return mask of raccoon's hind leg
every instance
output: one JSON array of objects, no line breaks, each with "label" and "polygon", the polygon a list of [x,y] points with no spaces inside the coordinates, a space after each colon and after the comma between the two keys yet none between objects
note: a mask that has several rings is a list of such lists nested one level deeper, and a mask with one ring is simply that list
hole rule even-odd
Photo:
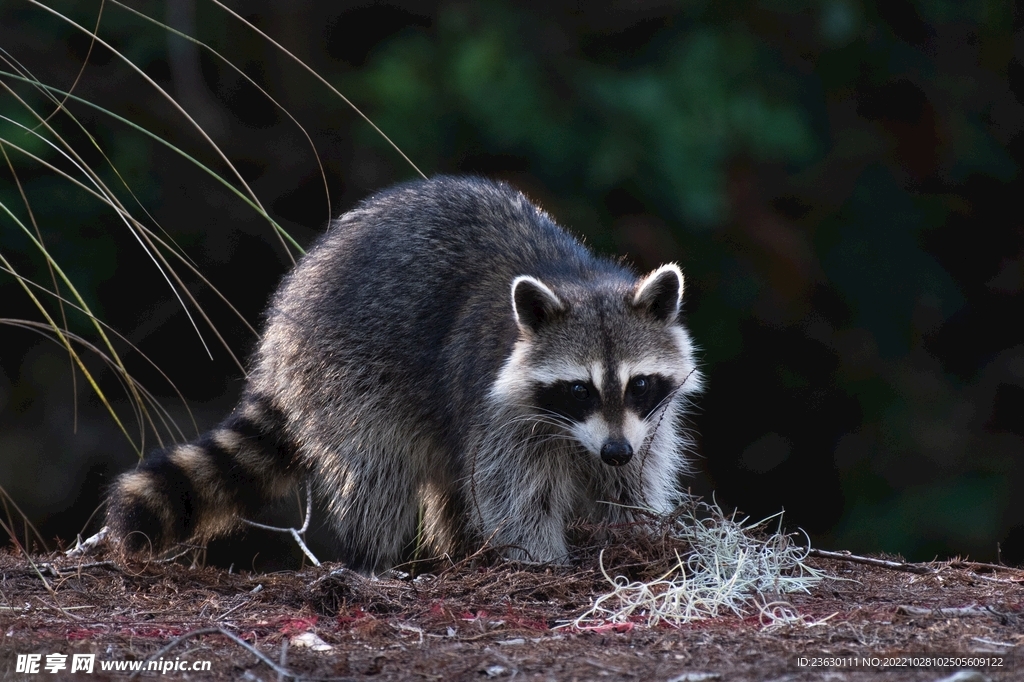
[{"label": "raccoon's hind leg", "polygon": [[372,572],[387,569],[417,556],[435,556],[452,550],[456,539],[453,491],[439,454],[428,436],[421,433],[404,433],[395,424],[381,424],[381,420],[365,418],[365,410],[351,420],[360,426],[346,432],[343,437],[329,440],[321,447],[313,446],[310,451],[314,469],[313,476],[323,499],[327,500],[332,524],[339,540],[341,558],[354,570]]},{"label": "raccoon's hind leg", "polygon": [[300,468],[296,465],[295,446],[285,433],[284,415],[267,399],[247,394],[233,413],[218,426],[195,442],[177,445],[152,453],[133,471],[120,476],[111,490],[106,523],[127,552],[162,551],[176,543],[192,540],[204,541],[231,531],[247,516],[253,516],[265,504],[286,494],[294,484]]}]

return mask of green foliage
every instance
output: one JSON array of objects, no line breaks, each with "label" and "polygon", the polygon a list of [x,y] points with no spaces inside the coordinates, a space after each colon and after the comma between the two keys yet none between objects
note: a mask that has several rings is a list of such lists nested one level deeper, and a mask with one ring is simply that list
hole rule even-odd
[{"label": "green foliage", "polygon": [[443,159],[469,142],[489,151],[525,159],[531,171],[556,184],[571,183],[594,194],[630,180],[644,186],[647,199],[696,229],[719,224],[727,217],[726,168],[729,160],[746,154],[757,161],[806,162],[814,152],[815,140],[800,106],[767,90],[772,78],[771,58],[750,32],[730,26],[703,25],[667,40],[665,48],[629,68],[594,64],[579,58],[538,52],[529,19],[507,5],[444,7],[434,37],[416,33],[395,39],[377,51],[364,71],[352,75],[348,81],[371,101],[374,118],[415,158],[431,160],[427,167],[444,169]]}]

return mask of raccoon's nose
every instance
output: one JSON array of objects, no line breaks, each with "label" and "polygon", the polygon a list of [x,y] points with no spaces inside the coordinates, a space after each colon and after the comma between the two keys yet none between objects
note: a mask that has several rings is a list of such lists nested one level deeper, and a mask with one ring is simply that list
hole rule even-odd
[{"label": "raccoon's nose", "polygon": [[619,466],[624,465],[629,462],[633,454],[633,450],[630,444],[624,439],[610,439],[601,447],[601,458],[604,463],[613,466]]}]

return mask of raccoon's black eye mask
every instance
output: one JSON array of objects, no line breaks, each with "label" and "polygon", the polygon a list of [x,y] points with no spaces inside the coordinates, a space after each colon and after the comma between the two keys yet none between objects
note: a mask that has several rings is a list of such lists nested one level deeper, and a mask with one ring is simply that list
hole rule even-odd
[{"label": "raccoon's black eye mask", "polygon": [[591,382],[571,381],[559,381],[552,384],[538,387],[535,393],[534,402],[539,407],[575,422],[584,422],[586,418],[599,409],[601,402],[598,392]]},{"label": "raccoon's black eye mask", "polygon": [[[559,381],[549,385],[540,386],[535,390],[534,403],[543,410],[551,412],[577,423],[583,422],[592,414],[600,409],[602,403],[599,392],[591,382],[575,381]],[[670,378],[659,374],[634,376],[627,385],[624,398],[624,405],[645,420],[662,403],[676,387]]]},{"label": "raccoon's black eye mask", "polygon": [[637,376],[630,380],[627,390],[628,394],[635,397],[639,397],[645,394],[649,387],[650,383],[646,376]]},{"label": "raccoon's black eye mask", "polygon": [[668,377],[658,374],[632,377],[625,393],[625,406],[636,413],[645,420],[669,395],[676,388],[674,382]]}]

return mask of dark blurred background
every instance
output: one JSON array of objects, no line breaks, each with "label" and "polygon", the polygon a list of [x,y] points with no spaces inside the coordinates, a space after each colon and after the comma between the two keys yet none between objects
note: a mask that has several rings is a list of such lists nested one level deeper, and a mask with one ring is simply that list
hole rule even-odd
[{"label": "dark blurred background", "polygon": [[[252,0],[228,4],[296,55],[364,110],[427,173],[476,173],[513,182],[601,253],[624,255],[639,271],[676,260],[687,274],[686,315],[701,350],[708,388],[695,418],[700,450],[694,490],[758,518],[785,508],[787,525],[804,528],[819,547],[902,554],[914,560],[965,553],[976,559],[1024,564],[1024,338],[1020,328],[1024,287],[1021,155],[1024,150],[1024,17],[1010,2],[936,0],[704,2],[365,2]],[[411,167],[325,86],[216,5],[203,1],[131,2],[130,6],[209,44],[272,95],[306,128],[323,162],[327,191],[309,144],[289,117],[219,59],[107,1],[98,34],[191,113],[239,170],[270,214],[302,244],[308,244],[329,219],[376,189],[416,176]],[[83,177],[59,152],[2,119],[0,136],[10,161],[0,165],[0,203],[30,226],[13,167],[48,249],[98,315],[139,349],[116,342],[128,368],[167,408],[188,436],[212,425],[232,407],[242,374],[201,319],[198,323],[212,360],[164,278],[115,212],[12,145],[23,147],[59,169]],[[41,128],[25,104],[45,117],[54,110],[33,87],[3,75],[0,114],[70,143],[141,220],[149,215],[252,324],[290,262],[266,220],[187,159],[110,116],[75,101]],[[49,539],[72,539],[83,527],[113,476],[136,461],[133,448],[59,345],[29,330],[3,323],[0,327],[0,484]],[[5,73],[24,68],[46,84],[75,94],[155,133],[235,183],[226,166],[173,106],[114,52],[30,1],[0,3],[0,60]],[[0,209],[0,252],[19,273],[52,288],[45,260],[16,222]],[[177,269],[234,352],[244,359],[255,338],[201,280]],[[15,278],[0,271],[0,318],[44,320]],[[138,446],[139,424],[114,374],[93,355],[86,359]],[[85,27],[95,26],[100,2],[44,2]],[[95,342],[97,336],[81,315],[69,314],[69,328]],[[149,358],[181,390],[182,401],[141,354]],[[150,430],[141,448],[157,444]]]}]

